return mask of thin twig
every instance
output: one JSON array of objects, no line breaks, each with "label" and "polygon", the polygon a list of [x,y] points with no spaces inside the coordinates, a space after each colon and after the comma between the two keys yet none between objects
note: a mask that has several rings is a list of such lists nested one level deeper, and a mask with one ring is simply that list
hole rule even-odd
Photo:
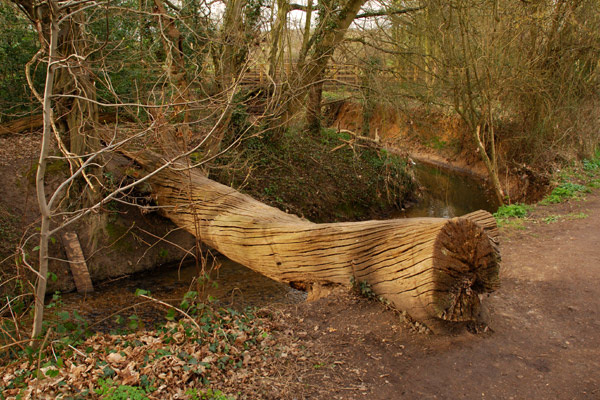
[{"label": "thin twig", "polygon": [[183,315],[191,321],[198,329],[199,330],[201,329],[200,325],[188,314],[184,311],[179,308],[167,303],[151,297],[146,295],[141,295],[139,296],[167,307],[175,310]]}]

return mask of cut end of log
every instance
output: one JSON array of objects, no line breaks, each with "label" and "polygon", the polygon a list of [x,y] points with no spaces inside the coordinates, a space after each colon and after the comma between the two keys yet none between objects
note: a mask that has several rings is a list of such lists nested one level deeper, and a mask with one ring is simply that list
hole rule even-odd
[{"label": "cut end of log", "polygon": [[499,258],[498,253],[488,235],[480,225],[466,218],[455,218],[448,221],[438,234],[434,244],[433,261],[433,279],[435,283],[432,296],[432,304],[435,317],[448,321],[467,321],[476,320],[480,312],[480,295],[494,291],[499,285]]}]

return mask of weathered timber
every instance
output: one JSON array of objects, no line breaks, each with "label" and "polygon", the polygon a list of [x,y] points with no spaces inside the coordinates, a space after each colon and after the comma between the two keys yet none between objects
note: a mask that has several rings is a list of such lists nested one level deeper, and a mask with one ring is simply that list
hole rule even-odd
[{"label": "weathered timber", "polygon": [[42,128],[43,124],[42,114],[38,114],[36,115],[31,115],[14,120],[6,123],[0,126],[0,135],[3,135],[17,133],[21,133],[27,131],[36,131]]},{"label": "weathered timber", "polygon": [[[4,124],[0,125],[0,135],[20,134],[37,131],[41,129],[43,125],[43,119],[42,114],[33,114],[21,118],[10,121]],[[114,122],[118,116],[113,113],[104,113],[99,115],[99,122],[108,124]],[[125,115],[120,118],[122,120],[127,118]]]},{"label": "weathered timber", "polygon": [[[150,179],[153,194],[163,214],[207,244],[231,259],[275,280],[306,287],[335,284],[350,285],[354,282],[367,282],[375,293],[383,297],[396,307],[407,311],[414,318],[420,320],[470,321],[477,318],[480,305],[479,295],[494,290],[498,286],[499,256],[496,244],[497,232],[493,218],[488,212],[478,212],[466,218],[423,218],[316,224],[266,205],[231,188],[212,181],[194,169],[189,173],[165,168]],[[127,154],[150,172],[162,164],[159,157],[149,152]]]},{"label": "weathered timber", "polygon": [[500,235],[496,220],[489,212],[483,210],[479,210],[462,216],[462,218],[466,218],[476,223],[483,228],[486,233],[490,239],[492,246],[496,252],[497,260],[498,264],[501,259],[499,245],[500,247],[499,237]]},{"label": "weathered timber", "polygon": [[73,232],[64,232],[61,236],[63,245],[68,256],[71,271],[73,275],[76,287],[79,293],[89,293],[94,291],[92,282],[89,273],[83,252],[81,248],[77,234]]}]

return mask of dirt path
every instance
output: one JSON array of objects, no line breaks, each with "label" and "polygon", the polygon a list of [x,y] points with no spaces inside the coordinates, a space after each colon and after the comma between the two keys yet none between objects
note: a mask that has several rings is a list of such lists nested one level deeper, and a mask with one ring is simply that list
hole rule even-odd
[{"label": "dirt path", "polygon": [[298,306],[294,331],[308,349],[324,355],[324,362],[313,366],[312,371],[306,371],[297,379],[303,383],[306,392],[298,395],[305,398],[376,399],[413,398],[458,399],[492,398],[501,399],[600,399],[600,213],[600,193],[596,192],[583,201],[536,208],[532,220],[525,222],[524,229],[503,229],[503,264],[501,289],[486,301],[490,307],[491,331],[476,335],[466,332],[456,336],[437,336],[416,333],[400,321],[398,315],[381,307],[377,302],[351,296],[336,297]]}]

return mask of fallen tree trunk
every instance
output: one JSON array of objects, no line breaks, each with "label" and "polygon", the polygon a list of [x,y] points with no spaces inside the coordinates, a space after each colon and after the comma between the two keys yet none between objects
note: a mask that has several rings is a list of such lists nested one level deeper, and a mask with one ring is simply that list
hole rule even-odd
[{"label": "fallen tree trunk", "polygon": [[[40,130],[43,125],[43,119],[42,114],[34,114],[10,121],[4,124],[0,125],[0,136],[3,135],[18,134],[32,132]],[[114,113],[104,113],[99,115],[99,122],[107,124],[115,122],[117,115]],[[128,118],[126,117],[121,117],[121,120]]]},{"label": "fallen tree trunk", "polygon": [[0,126],[0,135],[4,135],[21,133],[27,131],[36,131],[42,129],[43,123],[42,114],[38,114],[34,115],[29,115],[6,123]]},{"label": "fallen tree trunk", "polygon": [[[150,179],[153,195],[165,216],[229,258],[275,280],[306,287],[338,284],[347,286],[361,282],[367,282],[374,292],[418,320],[472,321],[478,317],[480,303],[479,295],[494,290],[498,286],[499,256],[496,243],[497,233],[493,217],[487,212],[476,212],[466,218],[423,218],[316,224],[266,205],[231,188],[210,180],[195,170],[188,172],[165,169]],[[148,152],[128,155],[150,172],[163,164],[158,157]]]}]

